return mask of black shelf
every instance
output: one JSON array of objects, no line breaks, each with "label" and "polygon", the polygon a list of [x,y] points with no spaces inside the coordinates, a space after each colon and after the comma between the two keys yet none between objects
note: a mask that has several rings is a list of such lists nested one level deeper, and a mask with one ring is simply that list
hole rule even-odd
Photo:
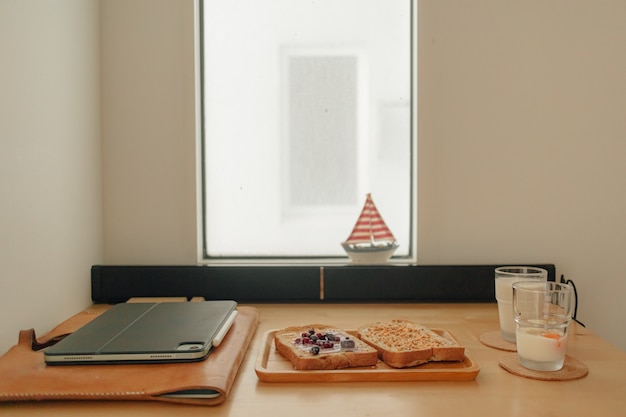
[{"label": "black shelf", "polygon": [[[123,302],[132,297],[203,297],[208,300],[219,299],[232,299],[242,303],[267,303],[382,302],[494,302],[494,269],[507,263],[495,265],[393,265],[371,266],[350,265],[340,266],[206,266],[190,265],[170,266],[148,265],[94,265],[91,270],[92,300],[97,303],[112,303]],[[555,264],[530,264],[548,269],[548,280],[555,280]]]}]

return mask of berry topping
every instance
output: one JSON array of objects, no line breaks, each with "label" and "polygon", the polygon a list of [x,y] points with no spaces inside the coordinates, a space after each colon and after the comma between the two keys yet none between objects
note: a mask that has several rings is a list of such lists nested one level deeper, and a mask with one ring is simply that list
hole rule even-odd
[{"label": "berry topping", "polygon": [[328,340],[330,341],[334,341],[339,342],[341,340],[340,336],[333,334],[329,334],[328,336]]},{"label": "berry topping", "polygon": [[322,333],[312,328],[307,331],[301,333],[300,337],[295,337],[293,343],[302,349],[309,352],[313,355],[317,355],[321,353],[326,353],[339,352],[340,350],[349,351],[356,349],[355,342],[345,335],[341,333],[336,333],[332,332]]}]

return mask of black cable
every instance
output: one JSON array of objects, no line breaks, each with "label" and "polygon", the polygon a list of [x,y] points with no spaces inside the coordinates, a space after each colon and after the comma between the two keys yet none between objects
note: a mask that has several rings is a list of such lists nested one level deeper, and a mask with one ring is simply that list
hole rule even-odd
[{"label": "black cable", "polygon": [[586,327],[582,322],[577,319],[578,299],[577,289],[573,281],[574,280],[568,279],[566,282],[564,275],[562,274],[560,279],[561,283],[564,283],[572,286],[574,294],[575,301],[575,305],[572,319],[574,320],[579,324],[584,327]]}]

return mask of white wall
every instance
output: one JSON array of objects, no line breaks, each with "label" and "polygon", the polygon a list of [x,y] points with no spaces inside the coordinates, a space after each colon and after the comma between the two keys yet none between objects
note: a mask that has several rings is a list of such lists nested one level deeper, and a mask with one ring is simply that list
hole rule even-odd
[{"label": "white wall", "polygon": [[626,29],[622,17],[626,15],[626,2],[574,0],[566,1],[437,1],[420,1],[419,60],[419,262],[424,263],[497,263],[554,262],[558,273],[576,281],[580,299],[579,318],[590,328],[626,349],[626,308],[623,301],[626,290],[626,220],[626,82]]},{"label": "white wall", "polygon": [[[626,14],[626,3],[617,1],[514,1],[420,0],[419,11],[419,263],[430,264],[554,262],[558,273],[575,280],[580,293],[579,319],[626,350],[625,313],[621,294],[626,291],[623,250],[626,246],[625,156],[626,152],[626,85],[622,80],[626,69],[626,29],[619,19]],[[195,263],[195,211],[193,154],[192,81],[193,60],[190,49],[191,2],[137,0],[130,2],[104,0],[103,39],[110,51],[105,53],[120,59],[113,68],[105,61],[105,131],[114,127],[115,137],[105,133],[105,262],[110,263]]]},{"label": "white wall", "polygon": [[53,325],[90,305],[90,265],[102,261],[102,217],[99,109],[98,1],[74,0],[38,1],[2,0],[0,7],[0,354],[16,343],[19,329],[35,328],[39,334],[49,330]]},{"label": "white wall", "polygon": [[196,263],[196,198],[194,71],[194,15],[193,0],[101,0],[101,17],[103,175],[104,193],[104,250],[106,263],[130,264],[150,262],[156,264]]}]

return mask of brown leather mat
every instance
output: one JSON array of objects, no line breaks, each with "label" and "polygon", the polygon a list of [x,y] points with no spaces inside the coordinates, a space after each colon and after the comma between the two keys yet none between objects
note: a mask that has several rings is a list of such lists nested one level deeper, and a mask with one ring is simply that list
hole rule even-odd
[{"label": "brown leather mat", "polygon": [[[65,400],[152,400],[203,405],[217,405],[226,400],[258,324],[259,318],[258,311],[254,307],[239,306],[236,320],[224,340],[204,361],[191,363],[165,364],[85,365],[57,366],[46,366],[42,351],[33,351],[32,346],[34,330],[25,330],[20,332],[19,342],[0,357],[0,401]],[[41,344],[60,335],[72,332],[99,315],[110,306],[97,305],[74,316],[61,324],[36,342]],[[218,391],[220,395],[215,398],[174,398],[162,396],[169,393],[189,389],[210,389]]]},{"label": "brown leather mat", "polygon": [[502,338],[500,329],[496,331],[491,331],[482,333],[479,337],[479,341],[483,344],[489,347],[510,352],[517,352],[516,344],[507,341]]},{"label": "brown leather mat", "polygon": [[499,364],[502,368],[515,375],[533,379],[548,381],[566,381],[578,379],[585,377],[589,371],[587,366],[580,361],[566,354],[564,365],[562,369],[558,371],[536,371],[525,368],[520,364],[517,353],[510,353],[500,359]]}]

